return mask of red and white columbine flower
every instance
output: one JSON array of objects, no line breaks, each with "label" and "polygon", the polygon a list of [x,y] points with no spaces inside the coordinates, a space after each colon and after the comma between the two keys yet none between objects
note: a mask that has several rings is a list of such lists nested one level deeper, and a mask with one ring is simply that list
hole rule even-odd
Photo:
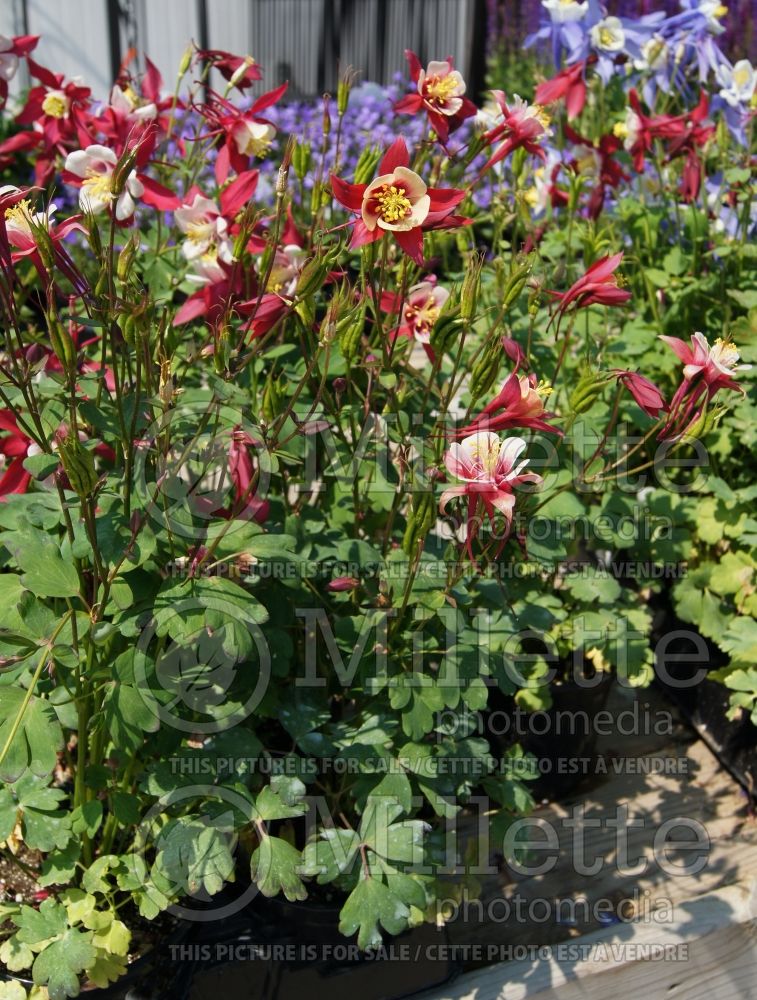
[{"label": "red and white columbine flower", "polygon": [[696,332],[692,335],[690,346],[678,338],[667,336],[660,337],[676,354],[684,364],[683,374],[686,382],[691,382],[701,375],[710,395],[723,388],[744,392],[733,377],[736,372],[749,370],[751,365],[737,365],[740,358],[739,351],[732,342],[718,338],[712,346],[701,332]]},{"label": "red and white columbine flower", "polygon": [[182,245],[182,253],[189,262],[205,257],[214,260],[219,259],[228,264],[233,261],[233,249],[228,234],[228,224],[214,201],[196,192],[192,201],[184,204],[174,212],[174,216],[177,226],[186,237]]},{"label": "red and white columbine flower", "polygon": [[452,444],[445,456],[445,464],[449,473],[462,482],[445,490],[440,499],[440,512],[444,514],[447,504],[456,497],[468,497],[466,549],[472,560],[472,542],[477,532],[477,515],[480,505],[492,524],[497,512],[503,515],[507,525],[505,538],[510,529],[516,497],[513,490],[522,483],[540,484],[543,478],[537,474],[524,471],[528,463],[527,459],[517,461],[527,445],[523,439],[516,437],[501,439],[493,431],[482,431],[471,435],[459,443]]},{"label": "red and white columbine flower", "polygon": [[465,196],[465,191],[454,189],[430,189],[420,176],[409,168],[409,154],[404,140],[400,137],[387,150],[379,165],[380,174],[369,184],[351,184],[333,175],[331,179],[334,196],[343,206],[360,215],[353,225],[353,235],[350,246],[354,248],[378,240],[387,232],[392,232],[405,253],[418,264],[423,264],[423,230],[448,227],[462,223],[450,214]]},{"label": "red and white columbine flower", "polygon": [[744,393],[743,389],[734,378],[734,374],[751,369],[751,365],[739,365],[739,350],[730,342],[718,338],[711,347],[703,333],[697,332],[691,336],[690,345],[675,337],[663,336],[659,337],[669,345],[683,363],[683,379],[670,404],[670,415],[659,436],[662,440],[681,436],[702,415],[703,407],[722,389]]},{"label": "red and white columbine flower", "polygon": [[7,99],[8,93],[8,82],[13,79],[17,71],[20,58],[27,56],[36,46],[40,36],[19,36],[12,38],[0,35],[0,103],[4,103]]},{"label": "red and white columbine flower", "polygon": [[431,332],[439,317],[441,311],[449,297],[449,291],[432,281],[423,281],[413,286],[409,289],[405,303],[402,310],[401,321],[398,333],[410,336],[422,344],[429,344]]},{"label": "red and white columbine flower", "polygon": [[135,170],[131,170],[126,180],[122,191],[116,199],[112,192],[112,176],[118,161],[116,154],[108,147],[93,143],[84,149],[77,150],[68,154],[64,166],[65,172],[80,180],[80,189],[79,202],[81,209],[96,214],[110,208],[115,200],[115,218],[122,223],[133,216],[136,206],[136,202],[144,193],[144,187]]},{"label": "red and white columbine flower", "polygon": [[516,371],[509,375],[500,391],[470,424],[456,432],[458,436],[468,435],[483,431],[499,431],[511,428],[528,428],[562,435],[562,431],[547,422],[554,414],[547,412],[544,406],[544,401],[553,391],[551,387],[543,384],[537,384],[537,378],[533,373],[529,375],[520,374]]},{"label": "red and white columbine flower", "polygon": [[394,111],[412,114],[425,109],[431,126],[442,143],[446,143],[449,134],[460,126],[464,120],[476,114],[476,106],[465,95],[466,85],[462,76],[454,67],[451,57],[443,61],[431,61],[424,70],[415,52],[406,49],[405,55],[409,65],[411,78],[416,87],[416,93],[408,94],[395,103]]},{"label": "red and white columbine flower", "polygon": [[623,258],[623,251],[616,254],[603,257],[590,266],[584,274],[564,293],[551,291],[547,293],[559,300],[559,305],[550,323],[554,320],[555,316],[562,316],[572,304],[576,310],[595,304],[606,305],[622,305],[631,298],[631,292],[620,287],[615,273]]},{"label": "red and white columbine flower", "polygon": [[551,134],[548,114],[541,105],[530,105],[518,96],[514,95],[512,104],[508,106],[505,93],[494,89],[492,93],[499,112],[494,126],[482,136],[488,145],[502,142],[481,170],[481,175],[517,149],[522,147],[529,153],[545,159],[546,155],[540,144],[542,138]]}]

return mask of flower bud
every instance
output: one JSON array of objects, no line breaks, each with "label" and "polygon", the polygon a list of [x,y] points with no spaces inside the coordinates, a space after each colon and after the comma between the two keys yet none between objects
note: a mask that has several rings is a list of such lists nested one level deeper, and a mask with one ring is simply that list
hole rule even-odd
[{"label": "flower bud", "polygon": [[76,373],[77,352],[71,334],[64,324],[51,312],[47,313],[47,322],[51,345],[54,353],[64,370],[71,376]]},{"label": "flower bud", "polygon": [[292,157],[292,164],[296,175],[301,182],[310,169],[311,161],[311,146],[309,142],[305,141],[298,141],[295,145]]},{"label": "flower bud", "polygon": [[573,414],[580,414],[589,410],[602,393],[605,387],[612,377],[587,368],[580,377],[569,398],[569,405]]},{"label": "flower bud", "polygon": [[344,115],[348,106],[350,93],[354,85],[358,73],[349,65],[340,78],[337,90],[337,111],[340,118]]},{"label": "flower bud", "polygon": [[324,137],[327,137],[331,131],[331,119],[329,109],[330,94],[323,94],[323,107],[322,130]]},{"label": "flower bud", "polygon": [[468,324],[475,318],[480,284],[480,278],[484,260],[484,254],[474,254],[469,261],[461,290],[460,314],[464,324]]},{"label": "flower bud", "polygon": [[58,450],[64,470],[74,491],[82,500],[90,498],[95,491],[99,478],[96,472],[92,455],[90,451],[84,447],[75,435],[69,435],[60,439],[58,443]]},{"label": "flower bud", "polygon": [[194,54],[194,49],[193,45],[189,45],[184,51],[180,60],[178,68],[178,75],[180,79],[187,73],[191,65]]},{"label": "flower bud", "polygon": [[380,147],[374,146],[367,146],[361,153],[356,164],[354,176],[354,183],[359,184],[367,183],[372,179],[382,153]]},{"label": "flower bud", "polygon": [[128,278],[135,259],[138,246],[138,241],[133,238],[131,238],[122,249],[119,255],[116,268],[117,276],[121,282],[126,282]]}]

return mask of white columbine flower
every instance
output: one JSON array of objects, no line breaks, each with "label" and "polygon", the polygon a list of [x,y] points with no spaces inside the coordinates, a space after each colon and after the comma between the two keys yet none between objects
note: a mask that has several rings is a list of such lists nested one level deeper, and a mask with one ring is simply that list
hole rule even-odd
[{"label": "white columbine flower", "polygon": [[[81,178],[82,182],[80,190],[79,203],[82,210],[97,214],[110,206],[114,198],[112,191],[112,175],[118,160],[113,150],[99,144],[93,144],[84,149],[77,150],[67,155],[65,163],[65,170]],[[115,209],[115,216],[118,221],[124,221],[132,216],[136,207],[136,201],[145,191],[133,169],[127,177],[124,187],[116,200]]]},{"label": "white columbine flower", "polygon": [[733,67],[723,64],[718,68],[717,77],[721,87],[719,94],[731,107],[736,107],[750,103],[757,83],[757,73],[747,58],[737,62]]},{"label": "white columbine flower", "polygon": [[619,18],[612,16],[601,20],[591,28],[590,37],[595,48],[608,52],[618,52],[623,50],[625,43],[625,33],[621,22]]},{"label": "white columbine flower", "polygon": [[587,14],[589,5],[588,0],[581,2],[578,0],[542,0],[542,5],[549,13],[553,22],[558,23],[563,23],[580,21]]}]

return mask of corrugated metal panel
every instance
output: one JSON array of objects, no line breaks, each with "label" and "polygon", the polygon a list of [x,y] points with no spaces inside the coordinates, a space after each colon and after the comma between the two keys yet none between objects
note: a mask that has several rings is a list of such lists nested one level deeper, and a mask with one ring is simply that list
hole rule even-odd
[{"label": "corrugated metal panel", "polygon": [[[464,73],[470,66],[471,21],[476,0],[203,0],[109,0],[0,0],[0,32],[10,35],[24,33],[24,8],[29,31],[43,36],[34,58],[57,72],[83,77],[98,98],[107,96],[112,79],[112,58],[108,21],[120,10],[116,48],[123,54],[132,46],[148,54],[160,69],[167,89],[172,89],[181,56],[191,40],[201,44],[204,32],[209,47],[253,56],[264,67],[266,89],[289,79],[291,97],[312,96],[336,89],[340,69],[352,64],[365,79],[388,83],[396,72],[406,73],[404,49],[415,48],[422,61],[453,55]],[[219,79],[214,78],[211,85],[219,87]],[[204,26],[200,15],[207,12]]]},{"label": "corrugated metal panel", "polygon": [[105,96],[112,82],[106,6],[103,0],[27,0],[28,24],[29,33],[42,36],[34,55],[36,61],[56,72],[63,73],[67,78],[80,77],[99,96]]}]

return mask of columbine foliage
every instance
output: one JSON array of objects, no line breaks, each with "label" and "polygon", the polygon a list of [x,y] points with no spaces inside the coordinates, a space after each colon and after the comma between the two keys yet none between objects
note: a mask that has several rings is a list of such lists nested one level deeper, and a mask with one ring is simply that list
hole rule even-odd
[{"label": "columbine foliage", "polygon": [[[27,59],[35,83],[0,150],[9,183],[0,189],[0,298],[4,336],[0,361],[0,602],[0,835],[7,857],[37,871],[37,904],[2,904],[7,930],[0,959],[61,1000],[87,980],[102,987],[123,973],[130,950],[129,922],[251,880],[262,894],[297,901],[325,893],[341,900],[341,929],[364,949],[429,917],[458,856],[444,830],[477,794],[489,797],[492,849],[501,850],[511,819],[531,808],[532,761],[520,744],[487,739],[485,722],[493,691],[525,712],[549,708],[555,684],[614,671],[623,684],[644,685],[653,675],[650,599],[664,599],[722,649],[734,713],[756,712],[753,488],[746,459],[753,444],[753,404],[747,396],[756,304],[748,179],[743,70],[725,80],[714,41],[682,86],[660,86],[661,67],[645,44],[656,32],[672,47],[674,24],[648,17],[634,29],[576,3],[570,21],[550,21],[540,33],[567,62],[537,88],[538,105],[500,92],[478,113],[449,59],[422,66],[412,52],[406,94],[342,81],[336,99],[306,113],[286,107],[284,90],[247,92],[263,75],[252,59],[188,50],[172,95],[148,59],[144,75],[125,69],[105,104],[33,61],[34,39],[13,39],[5,59]],[[385,124],[365,143],[366,108]],[[665,568],[689,563],[671,588]]]}]

